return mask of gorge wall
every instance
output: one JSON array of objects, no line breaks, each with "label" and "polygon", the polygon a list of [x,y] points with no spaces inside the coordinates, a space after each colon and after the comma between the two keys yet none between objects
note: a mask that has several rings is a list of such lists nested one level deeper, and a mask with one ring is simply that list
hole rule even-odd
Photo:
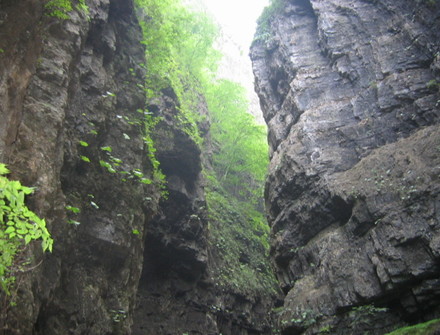
[{"label": "gorge wall", "polygon": [[[178,123],[179,101],[172,89],[164,89],[156,99],[146,100],[144,77],[148,70],[138,17],[148,18],[148,13],[139,13],[131,0],[86,0],[88,10],[74,8],[65,20],[48,15],[50,11],[41,0],[1,0],[0,8],[0,162],[7,164],[12,173],[8,177],[36,189],[27,204],[45,220],[54,240],[54,253],[42,253],[39,243],[31,243],[19,254],[24,266],[15,268],[16,286],[10,297],[1,292],[0,334],[91,334],[173,334],[218,334],[231,335],[266,334],[270,332],[270,312],[276,292],[252,291],[235,283],[220,285],[214,274],[226,264],[220,259],[224,249],[212,239],[214,226],[223,224],[231,227],[241,219],[234,209],[228,209],[229,218],[221,218],[216,224],[208,219],[203,169],[210,170],[209,122],[205,105],[202,100],[197,112],[206,118],[197,125],[205,144],[198,143]],[[238,248],[245,269],[251,263],[253,247],[243,234],[237,233],[231,238],[244,245]],[[155,154],[166,177],[167,197],[163,193],[152,156],[152,139],[157,150]],[[144,112],[160,118],[160,122],[153,128],[145,126]],[[270,273],[264,264],[258,264],[258,271]]]},{"label": "gorge wall", "polygon": [[[245,217],[232,205],[208,192],[205,174],[211,167],[210,123],[205,102],[200,98],[198,127],[204,146],[184,130],[178,119],[180,103],[173,89],[164,89],[156,99],[146,99],[144,77],[148,70],[138,17],[149,19],[148,13],[138,13],[132,0],[86,0],[88,10],[73,9],[65,21],[48,15],[44,0],[0,1],[0,160],[12,171],[9,177],[36,188],[27,205],[46,220],[55,242],[53,253],[42,253],[39,243],[30,243],[22,251],[14,272],[17,286],[10,297],[1,292],[0,334],[79,334],[193,335],[314,334],[383,334],[399,326],[440,317],[440,262],[440,131],[438,126],[440,101],[440,4],[438,0],[277,0],[263,17],[251,51],[257,90],[269,130],[271,163],[265,193],[272,238],[270,255],[284,296],[284,307],[273,309],[277,296],[261,243],[250,235]],[[167,197],[163,193],[152,156],[152,139],[167,182]],[[153,130],[145,125],[144,113],[161,118]],[[217,207],[214,214],[207,202],[209,194]]]},{"label": "gorge wall", "polygon": [[[32,246],[26,251],[31,261],[29,268],[17,273],[17,292],[12,296],[17,306],[10,306],[8,299],[2,301],[2,332],[11,334],[126,334],[132,325],[131,317],[125,318],[134,308],[135,295],[142,267],[143,246],[142,239],[131,232],[137,230],[143,233],[146,224],[156,210],[159,192],[152,186],[143,184],[135,178],[125,181],[123,176],[132,176],[137,172],[151,178],[152,168],[148,160],[142,124],[135,123],[139,115],[136,111],[145,107],[145,95],[137,86],[143,84],[141,65],[144,61],[144,50],[139,42],[141,34],[131,1],[92,1],[88,3],[89,12],[73,11],[67,21],[45,15],[42,1],[2,1],[0,9],[3,52],[0,56],[0,105],[2,118],[0,133],[0,156],[2,162],[7,163],[12,173],[11,177],[37,189],[31,200],[31,206],[40,216],[45,218],[55,241],[53,254],[42,255],[39,246]],[[99,161],[108,161],[119,166],[118,173],[110,173]],[[78,208],[78,214],[65,210],[66,205]],[[131,75],[129,67],[138,75]]]},{"label": "gorge wall", "polygon": [[383,334],[403,324],[428,320],[439,316],[440,283],[439,279],[440,235],[440,129],[438,124],[440,113],[440,5],[439,1],[352,0],[282,0],[273,3],[260,20],[260,26],[251,50],[257,91],[268,127],[271,152],[270,170],[266,185],[266,205],[272,233],[271,254],[278,278],[285,295],[284,308],[278,312],[278,326],[282,334]]}]

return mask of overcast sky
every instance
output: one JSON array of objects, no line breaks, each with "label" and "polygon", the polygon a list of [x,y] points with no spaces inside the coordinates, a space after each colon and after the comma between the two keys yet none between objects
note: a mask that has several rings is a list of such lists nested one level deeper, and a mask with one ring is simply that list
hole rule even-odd
[{"label": "overcast sky", "polygon": [[256,20],[260,15],[264,7],[268,5],[269,0],[202,0],[220,24],[227,34],[232,36],[236,42],[240,44],[247,49],[252,41],[256,26]]}]

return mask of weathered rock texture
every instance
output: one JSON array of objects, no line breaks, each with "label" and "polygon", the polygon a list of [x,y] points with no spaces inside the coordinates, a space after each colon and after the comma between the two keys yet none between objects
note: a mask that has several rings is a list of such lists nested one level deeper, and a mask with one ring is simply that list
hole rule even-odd
[{"label": "weathered rock texture", "polygon": [[[46,220],[55,242],[53,254],[43,254],[38,243],[27,248],[23,257],[32,260],[23,273],[16,273],[18,290],[10,297],[1,296],[0,329],[1,334],[34,334],[38,335],[85,334],[95,335],[106,334],[212,334],[237,335],[266,334],[270,332],[268,311],[272,304],[271,295],[246,294],[245,288],[216,288],[213,269],[220,264],[216,259],[221,250],[212,243],[208,229],[202,167],[209,168],[209,122],[198,124],[206,147],[202,149],[177,121],[178,100],[171,90],[164,90],[162,97],[146,102],[143,88],[145,69],[144,50],[141,43],[142,36],[132,0],[87,0],[89,12],[73,11],[67,21],[47,16],[41,0],[1,0],[0,8],[0,162],[6,163],[12,172],[11,177],[37,189],[29,201],[30,207]],[[151,135],[156,143],[156,154],[167,177],[168,198],[160,199],[158,186],[142,184],[142,178],[153,179],[153,168],[149,159],[142,113],[147,103],[149,111],[162,118]],[[206,114],[206,108],[201,104],[199,113]],[[12,298],[17,303],[15,307],[8,305]]]},{"label": "weathered rock texture", "polygon": [[[161,163],[161,168],[167,177],[168,196],[160,201],[159,212],[147,228],[142,276],[139,285],[137,305],[134,316],[133,335],[179,335],[184,334],[214,335],[218,334],[231,335],[270,334],[270,318],[268,314],[273,304],[273,294],[258,295],[255,291],[248,295],[245,287],[218,287],[215,276],[218,272],[217,266],[229,266],[220,262],[222,250],[214,244],[212,235],[217,223],[208,218],[208,213],[204,187],[205,183],[201,168],[210,169],[210,153],[209,122],[203,121],[199,123],[199,130],[204,139],[204,145],[197,144],[193,138],[180,126],[175,117],[178,112],[178,100],[171,90],[165,90],[161,98],[154,99],[148,109],[161,119],[153,135],[157,148],[157,157]],[[206,107],[202,102],[197,112],[202,115],[207,115]],[[231,225],[235,223],[224,216],[220,224]]]},{"label": "weathered rock texture", "polygon": [[283,0],[281,8],[269,22],[270,38],[255,41],[251,53],[256,81],[256,88],[269,130],[271,153],[270,171],[266,186],[267,211],[272,230],[272,254],[279,280],[286,295],[283,311],[279,318],[282,334],[316,333],[320,330],[329,330],[333,334],[382,334],[400,324],[439,316],[440,284],[440,201],[440,130],[438,125],[440,102],[440,5],[439,1],[352,0]]},{"label": "weathered rock texture", "polygon": [[[137,308],[135,314],[134,334],[169,334],[198,333],[215,334],[217,329],[216,323],[206,306],[207,295],[212,299],[212,293],[206,288],[199,293],[199,285],[205,275],[208,262],[206,206],[202,180],[202,158],[200,146],[183,129],[176,120],[178,101],[172,90],[166,90],[163,95],[152,102],[148,109],[161,118],[153,137],[158,149],[157,156],[161,163],[161,168],[167,177],[167,196],[160,201],[160,211],[155,217],[147,231],[143,271],[139,287]],[[209,124],[204,124],[205,130],[209,129]]]},{"label": "weathered rock texture", "polygon": [[[70,19],[65,21],[45,16],[42,1],[6,1],[0,3],[1,33],[0,76],[0,160],[8,164],[13,173],[11,177],[19,179],[26,185],[36,187],[36,192],[31,201],[32,208],[42,217],[46,218],[55,241],[53,254],[42,256],[37,245],[28,253],[33,255],[31,266],[36,268],[17,275],[18,291],[12,298],[17,300],[17,307],[9,309],[7,301],[2,310],[2,331],[9,334],[128,334],[132,321],[129,313],[133,310],[138,281],[141,274],[143,253],[142,232],[153,211],[158,192],[134,179],[123,181],[125,175],[110,172],[99,164],[100,160],[112,162],[108,151],[103,151],[101,147],[112,147],[111,156],[121,160],[118,171],[139,169],[148,177],[151,173],[143,138],[144,127],[136,121],[140,114],[135,111],[145,106],[144,92],[137,86],[142,84],[142,70],[138,64],[144,63],[144,51],[140,43],[141,31],[137,23],[132,1],[120,0],[102,0],[88,1],[89,13],[73,11]],[[75,215],[71,213],[66,217],[65,205],[77,206],[82,212]],[[68,223],[68,219],[80,222],[79,225]],[[88,147],[80,145],[80,141],[88,142]],[[132,234],[133,230],[138,230],[140,235]]]}]

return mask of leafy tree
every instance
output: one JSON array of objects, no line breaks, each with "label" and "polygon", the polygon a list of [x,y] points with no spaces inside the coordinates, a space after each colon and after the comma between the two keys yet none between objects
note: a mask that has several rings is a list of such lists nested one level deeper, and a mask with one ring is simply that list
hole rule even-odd
[{"label": "leafy tree", "polygon": [[268,146],[266,140],[266,131],[265,127],[257,124],[251,114],[247,113],[248,103],[245,90],[241,85],[228,80],[217,80],[207,87],[205,94],[212,120],[211,131],[217,149],[214,155],[214,168],[219,179],[230,192],[239,199],[249,201],[256,204],[261,196],[268,163]]}]

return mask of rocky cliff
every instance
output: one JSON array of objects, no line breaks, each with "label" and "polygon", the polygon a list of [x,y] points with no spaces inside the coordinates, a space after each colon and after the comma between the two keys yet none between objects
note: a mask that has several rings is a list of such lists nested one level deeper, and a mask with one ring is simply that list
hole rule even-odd
[{"label": "rocky cliff", "polygon": [[[226,265],[221,259],[223,251],[212,238],[216,224],[231,227],[240,219],[234,209],[228,209],[228,217],[209,224],[203,168],[210,170],[209,118],[202,98],[197,112],[205,117],[197,124],[204,146],[187,133],[178,121],[179,101],[172,89],[164,89],[158,97],[147,101],[144,88],[147,70],[141,30],[133,0],[86,0],[87,9],[74,7],[65,20],[58,17],[40,0],[3,0],[0,4],[0,161],[6,163],[12,172],[10,177],[36,189],[28,201],[30,208],[46,220],[54,241],[54,252],[42,254],[39,243],[31,243],[19,256],[24,266],[15,270],[16,288],[10,297],[1,292],[0,334],[155,334],[219,334],[230,335],[266,334],[270,332],[270,311],[275,293],[248,292],[246,287],[218,286],[217,267]],[[247,269],[252,260],[248,254],[261,249],[261,244],[254,247],[244,234],[236,233],[231,238],[238,244],[244,242],[237,250],[243,259],[243,267]],[[159,186],[154,153],[166,178],[167,196]],[[145,124],[144,113],[161,119],[155,126]],[[258,264],[258,271],[270,273],[264,264]],[[153,140],[157,151],[151,145]]]},{"label": "rocky cliff", "polygon": [[[0,9],[3,52],[0,56],[0,103],[2,119],[0,134],[1,161],[7,163],[13,172],[12,177],[36,188],[31,205],[38,214],[46,219],[55,241],[53,254],[44,256],[36,249],[29,251],[31,266],[22,273],[17,273],[16,308],[4,302],[2,313],[2,330],[9,334],[127,334],[132,322],[128,312],[133,311],[135,295],[142,267],[143,245],[141,236],[145,226],[155,209],[158,196],[157,190],[142,183],[134,175],[142,174],[150,178],[152,171],[143,139],[144,129],[136,120],[140,117],[136,110],[145,108],[145,95],[138,85],[142,85],[144,50],[139,42],[141,35],[131,1],[88,1],[88,11],[71,11],[69,21],[48,16],[41,1],[24,1],[2,1]],[[104,161],[114,165],[117,172],[113,173],[99,163]],[[74,207],[78,213],[66,211],[66,206]],[[132,234],[136,229],[141,235]]]},{"label": "rocky cliff", "polygon": [[[157,148],[157,157],[161,163],[161,168],[167,177],[167,195],[160,200],[159,210],[147,228],[146,235],[142,275],[139,283],[132,335],[152,335],[165,334],[236,335],[267,334],[271,333],[271,319],[270,312],[277,294],[271,282],[265,286],[258,282],[264,275],[251,278],[256,284],[231,282],[224,284],[225,279],[220,279],[223,268],[233,268],[225,260],[233,254],[232,250],[225,250],[225,243],[219,244],[219,240],[229,239],[227,246],[238,245],[242,256],[245,260],[239,260],[243,267],[249,265],[254,252],[264,255],[265,251],[258,243],[249,239],[249,235],[241,234],[238,228],[244,220],[235,208],[222,211],[209,208],[206,184],[204,173],[211,173],[211,146],[209,132],[209,117],[198,123],[198,128],[204,139],[204,145],[197,144],[175,121],[175,117],[178,113],[179,101],[171,90],[165,90],[161,99],[154,99],[147,108],[162,119],[157,125],[153,135]],[[208,116],[209,112],[202,98],[197,112],[201,115]],[[265,271],[270,272],[267,265],[255,262],[261,272]],[[233,231],[229,234],[224,232],[226,225]],[[240,273],[235,273],[235,277],[245,277]]]},{"label": "rocky cliff", "polygon": [[260,30],[251,49],[257,91],[269,131],[271,154],[270,171],[266,186],[266,205],[272,232],[271,254],[285,297],[284,308],[279,313],[279,326],[282,334],[312,334],[321,333],[344,334],[383,334],[399,325],[439,317],[440,195],[439,169],[440,165],[439,91],[440,73],[440,5],[439,1],[337,0],[277,0],[260,20]]}]

